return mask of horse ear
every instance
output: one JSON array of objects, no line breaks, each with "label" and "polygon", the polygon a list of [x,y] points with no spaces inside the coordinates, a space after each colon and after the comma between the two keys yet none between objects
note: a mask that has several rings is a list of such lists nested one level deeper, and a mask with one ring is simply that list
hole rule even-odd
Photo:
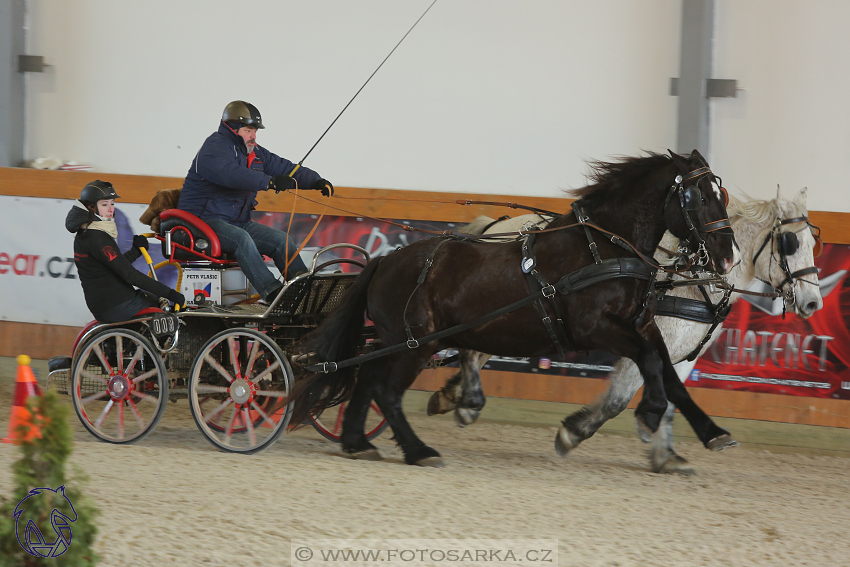
[{"label": "horse ear", "polygon": [[668,152],[675,166],[676,166],[680,173],[685,174],[690,170],[687,157],[672,151],[673,150],[668,149]]},{"label": "horse ear", "polygon": [[691,154],[691,159],[698,160],[705,166],[708,166],[707,161],[697,149],[694,149]]}]

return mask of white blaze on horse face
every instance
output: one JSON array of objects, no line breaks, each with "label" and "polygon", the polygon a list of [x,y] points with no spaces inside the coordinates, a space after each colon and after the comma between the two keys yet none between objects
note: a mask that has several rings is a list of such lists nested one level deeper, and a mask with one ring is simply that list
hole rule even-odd
[{"label": "white blaze on horse face", "polygon": [[730,267],[729,266],[729,271],[731,271],[731,268],[740,264],[742,257],[739,246],[738,247],[737,241],[733,238],[732,244],[733,252],[732,263]]}]

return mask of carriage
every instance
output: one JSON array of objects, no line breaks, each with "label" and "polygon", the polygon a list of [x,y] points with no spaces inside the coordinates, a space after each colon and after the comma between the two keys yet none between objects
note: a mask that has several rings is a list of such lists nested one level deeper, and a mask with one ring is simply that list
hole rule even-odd
[{"label": "carriage", "polygon": [[[309,271],[289,280],[270,304],[250,303],[251,290],[232,257],[222,251],[217,237],[204,221],[185,211],[172,209],[161,212],[159,232],[150,236],[161,242],[163,256],[179,270],[178,286],[192,298],[186,311],[171,313],[155,308],[145,309],[128,321],[117,323],[92,322],[83,328],[73,345],[72,356],[52,357],[48,382],[71,397],[76,414],[90,434],[106,442],[121,444],[138,441],[153,431],[164,414],[168,400],[188,399],[192,417],[203,435],[222,451],[251,454],[269,447],[291,425],[293,374],[294,343],[320,323],[337,304],[357,276],[338,269],[342,263],[362,267],[370,260],[367,250],[351,244],[334,244],[315,252]],[[325,438],[338,442],[343,408],[308,417],[308,421]],[[374,438],[386,428],[387,423],[375,405],[368,432]],[[364,260],[335,257],[318,263],[340,247],[361,254]],[[368,326],[363,329],[365,351],[376,347]],[[217,285],[197,288],[191,282],[212,276]]]}]

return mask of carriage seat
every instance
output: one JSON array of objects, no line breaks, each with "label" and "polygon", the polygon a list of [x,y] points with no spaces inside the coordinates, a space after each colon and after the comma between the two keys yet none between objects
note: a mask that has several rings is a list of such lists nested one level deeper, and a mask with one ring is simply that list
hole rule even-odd
[{"label": "carriage seat", "polygon": [[[232,255],[222,251],[219,239],[209,225],[194,214],[178,209],[168,209],[160,212],[160,227],[159,234],[162,238],[162,253],[165,258],[181,261],[208,261],[217,264],[228,264],[235,263],[235,259]],[[172,246],[170,251],[168,245],[169,241],[180,246]]]}]

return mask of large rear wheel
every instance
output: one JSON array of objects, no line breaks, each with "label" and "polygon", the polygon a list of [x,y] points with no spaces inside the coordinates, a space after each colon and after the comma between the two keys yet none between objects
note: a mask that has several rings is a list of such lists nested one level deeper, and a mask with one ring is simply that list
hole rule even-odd
[{"label": "large rear wheel", "polygon": [[[310,424],[324,437],[329,440],[337,443],[341,442],[342,425],[345,409],[348,403],[344,403],[328,408],[316,415],[310,415]],[[372,401],[368,412],[365,425],[366,438],[370,441],[381,434],[387,428],[388,423],[375,402]]]},{"label": "large rear wheel", "polygon": [[84,343],[76,355],[71,374],[71,391],[74,409],[85,428],[96,437],[104,441],[117,444],[132,443],[142,439],[154,429],[164,413],[168,396],[168,380],[166,368],[160,355],[147,338],[134,331],[123,329],[108,328],[96,334]]},{"label": "large rear wheel", "polygon": [[190,406],[194,420],[202,433],[213,445],[224,451],[249,454],[259,451],[273,444],[289,423],[293,406],[289,400],[293,382],[293,373],[285,355],[274,341],[264,334],[252,329],[237,328],[223,331],[212,337],[202,348],[193,362],[188,388]]}]

